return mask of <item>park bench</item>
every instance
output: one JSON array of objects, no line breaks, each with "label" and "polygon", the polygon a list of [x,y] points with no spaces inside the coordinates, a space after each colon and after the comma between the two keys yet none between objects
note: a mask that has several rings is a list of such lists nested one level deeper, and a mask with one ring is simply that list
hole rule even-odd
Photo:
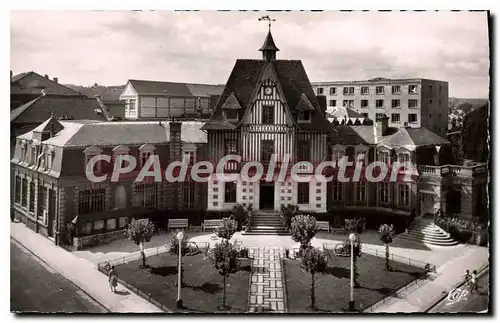
[{"label": "park bench", "polygon": [[202,227],[202,231],[204,232],[207,230],[213,230],[218,227],[222,223],[222,219],[214,219],[210,220],[204,220]]},{"label": "park bench", "polygon": [[323,231],[328,231],[330,234],[331,230],[330,226],[329,221],[316,221],[317,226],[318,230]]},{"label": "park bench", "polygon": [[188,219],[169,219],[168,222],[168,226],[167,228],[169,232],[172,229],[188,229],[189,226]]}]

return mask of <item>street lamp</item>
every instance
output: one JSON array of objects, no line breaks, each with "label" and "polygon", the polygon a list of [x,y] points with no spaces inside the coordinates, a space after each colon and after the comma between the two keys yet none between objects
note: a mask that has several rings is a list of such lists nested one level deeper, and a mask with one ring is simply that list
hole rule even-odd
[{"label": "street lamp", "polygon": [[179,243],[178,252],[179,257],[178,258],[178,290],[177,303],[176,301],[177,308],[182,308],[181,288],[182,284],[181,280],[182,280],[181,274],[182,266],[181,260],[182,254],[182,246],[181,242],[184,237],[184,235],[183,231],[179,231],[176,237],[177,237]]},{"label": "street lamp", "polygon": [[350,282],[350,300],[348,306],[349,313],[350,312],[354,311],[355,306],[354,305],[354,244],[356,240],[356,236],[353,232],[349,235],[349,239],[351,243],[351,261]]}]

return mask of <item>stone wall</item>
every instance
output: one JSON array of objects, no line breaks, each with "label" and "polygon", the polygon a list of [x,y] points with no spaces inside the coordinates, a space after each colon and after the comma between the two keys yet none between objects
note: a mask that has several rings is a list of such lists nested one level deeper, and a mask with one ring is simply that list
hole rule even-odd
[{"label": "stone wall", "polygon": [[124,238],[124,230],[118,230],[116,231],[96,234],[80,237],[73,237],[73,245],[76,250],[78,250],[108,243],[112,241]]}]

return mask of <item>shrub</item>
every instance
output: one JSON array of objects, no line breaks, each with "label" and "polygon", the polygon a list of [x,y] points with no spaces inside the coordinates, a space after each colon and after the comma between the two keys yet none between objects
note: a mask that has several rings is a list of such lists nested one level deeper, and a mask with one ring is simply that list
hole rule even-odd
[{"label": "shrub", "polygon": [[305,249],[301,260],[302,261],[301,266],[302,268],[311,274],[311,278],[310,297],[311,302],[310,305],[311,309],[315,309],[315,274],[319,273],[323,273],[326,269],[327,265],[327,257],[323,252],[318,249],[313,247],[308,247],[310,248]]},{"label": "shrub", "polygon": [[282,205],[281,208],[280,218],[283,226],[285,229],[290,230],[291,226],[291,222],[292,218],[300,213],[299,211],[299,207],[297,205],[289,204],[287,205]]},{"label": "shrub", "polygon": [[[197,254],[201,252],[195,243],[189,242],[189,238],[186,233],[184,236],[182,240],[181,239],[181,244],[182,256],[189,256]],[[170,239],[169,248],[169,252],[173,254],[178,255],[179,246],[179,242],[176,235],[172,235]]]},{"label": "shrub", "polygon": [[127,239],[133,241],[136,245],[140,246],[141,255],[142,259],[142,267],[146,267],[146,258],[144,252],[144,243],[150,241],[156,230],[155,226],[152,221],[147,218],[141,219],[132,219],[132,220],[127,227],[124,234]]},{"label": "shrub", "polygon": [[300,214],[293,217],[291,221],[291,232],[292,240],[301,244],[301,248],[304,248],[310,244],[310,242],[318,231],[316,224],[316,220],[314,216]]},{"label": "shrub", "polygon": [[242,225],[246,225],[248,228],[250,225],[252,212],[252,208],[250,207],[246,207],[240,204],[236,204],[232,209],[231,213],[231,217],[232,217],[237,221],[238,229],[239,230],[241,230]]},{"label": "shrub", "polygon": [[229,241],[234,234],[237,230],[238,226],[237,221],[231,218],[223,218],[221,223],[215,230],[216,235],[220,238]]},{"label": "shrub", "polygon": [[345,223],[344,230],[348,233],[356,233],[360,234],[364,232],[366,226],[366,222],[365,218],[359,217],[357,218],[349,219],[345,219]]}]

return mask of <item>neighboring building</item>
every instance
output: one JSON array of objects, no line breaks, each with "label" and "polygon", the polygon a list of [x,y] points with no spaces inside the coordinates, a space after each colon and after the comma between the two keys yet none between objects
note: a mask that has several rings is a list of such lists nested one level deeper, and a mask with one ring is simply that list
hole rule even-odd
[{"label": "neighboring building", "polygon": [[208,184],[208,210],[217,211],[228,211],[238,203],[249,206],[258,211],[267,210],[274,211],[279,210],[282,205],[296,204],[306,212],[326,212],[327,200],[326,183],[313,182],[297,183],[287,176],[284,182],[268,181],[247,182],[240,173],[246,163],[257,161],[265,165],[265,174],[272,155],[277,155],[277,170],[281,167],[285,153],[293,157],[290,162],[311,162],[316,165],[327,157],[327,137],[332,131],[319,101],[310,84],[305,70],[300,60],[276,60],[277,48],[269,31],[261,50],[263,56],[263,60],[247,59],[238,59],[235,64],[212,116],[202,129],[208,132],[209,157],[214,161],[219,161],[224,156],[231,154],[242,155],[241,163],[232,162],[227,165],[226,170],[238,173],[235,181],[222,181],[218,179],[218,174],[214,174]]},{"label": "neighboring building", "polygon": [[40,96],[44,93],[49,94],[74,97],[84,96],[83,94],[59,83],[57,77],[55,77],[51,80],[47,75],[42,76],[33,71],[20,74],[13,76],[11,70],[11,83],[10,87],[11,109],[12,110],[22,105],[27,103]]},{"label": "neighboring building", "polygon": [[448,124],[448,82],[424,79],[396,79],[376,78],[365,81],[312,82],[316,94],[326,96],[328,107],[348,107],[367,118],[374,120],[384,114],[389,117],[389,126],[394,127],[402,127],[407,126],[415,128],[424,127],[442,136],[446,135]]},{"label": "neighboring building", "polygon": [[118,120],[125,120],[125,102],[120,100],[120,96],[124,89],[126,85],[112,86],[104,86],[95,84],[94,86],[88,87],[67,84],[66,86],[71,88],[76,91],[80,92],[90,98],[98,98],[107,109],[108,114]]},{"label": "neighboring building", "polygon": [[477,162],[481,162],[488,163],[490,158],[489,151],[489,104],[486,104],[466,114],[463,119],[463,125],[461,131],[461,152],[465,160],[471,160]]},{"label": "neighboring building", "polygon": [[216,96],[222,94],[223,86],[217,85],[164,82],[155,81],[135,80],[130,79],[127,83],[123,91],[120,96],[120,100],[125,101],[125,118],[131,120],[141,120],[164,119],[174,118],[178,119],[209,118],[211,114],[210,105],[211,96]]},{"label": "neighboring building", "polygon": [[[183,183],[155,182],[148,178],[141,182],[133,182],[146,160],[153,154],[158,155],[162,168],[173,161],[181,161],[184,154],[190,155],[190,166],[198,159],[206,159],[206,134],[200,129],[203,124],[198,122],[172,123],[142,122],[57,121],[53,116],[33,130],[18,137],[13,161],[14,195],[13,205],[16,217],[32,229],[61,243],[66,244],[70,243],[80,248],[123,237],[123,229],[131,217],[144,216],[159,213],[158,220],[166,219],[167,213],[161,213],[162,210],[204,210],[206,206],[206,184],[187,181]],[[88,160],[98,154],[111,155],[113,162],[117,155],[128,154],[138,158],[137,168],[129,174],[120,176],[119,181],[111,182],[112,165],[102,161],[95,166],[94,172],[97,177],[107,173],[107,179],[100,183],[91,183],[84,173]],[[71,242],[67,239],[71,236],[75,238]],[[73,227],[70,234],[68,227]]]}]

